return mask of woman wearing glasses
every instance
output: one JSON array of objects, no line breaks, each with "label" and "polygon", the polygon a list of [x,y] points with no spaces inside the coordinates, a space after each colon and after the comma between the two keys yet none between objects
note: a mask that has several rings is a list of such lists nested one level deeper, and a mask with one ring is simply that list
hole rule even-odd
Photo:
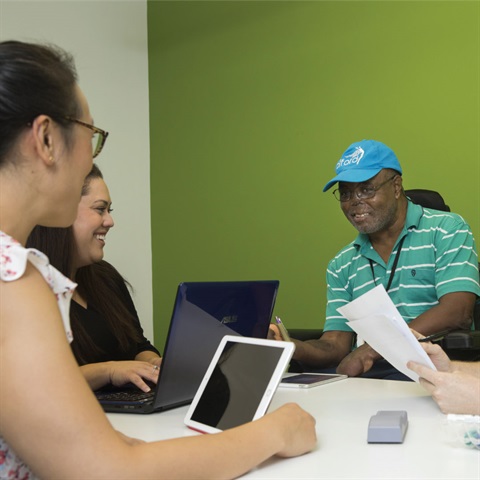
[{"label": "woman wearing glasses", "polygon": [[23,247],[34,226],[66,227],[74,222],[84,180],[92,166],[92,154],[98,154],[100,148],[97,142],[92,153],[92,119],[87,101],[79,87],[72,59],[64,52],[56,48],[18,42],[0,42],[0,385],[0,478],[192,478],[236,477],[273,455],[294,456],[310,451],[315,445],[315,420],[295,404],[286,405],[258,420],[217,435],[187,437],[159,442],[144,443],[127,438],[114,430],[84,379],[69,346],[72,339],[68,314],[70,301],[75,285],[50,265],[45,254]]},{"label": "woman wearing glasses", "polygon": [[161,362],[160,354],[144,336],[136,310],[125,281],[113,266],[103,260],[106,237],[109,231],[114,225],[109,191],[99,168],[94,164],[84,183],[77,216],[72,226],[67,228],[35,227],[25,245],[45,253],[54,267],[77,284],[70,307],[70,319],[74,340],[71,345],[75,357],[92,389],[96,390],[108,384],[120,386],[131,382],[146,393],[151,388],[144,380],[156,383]]}]

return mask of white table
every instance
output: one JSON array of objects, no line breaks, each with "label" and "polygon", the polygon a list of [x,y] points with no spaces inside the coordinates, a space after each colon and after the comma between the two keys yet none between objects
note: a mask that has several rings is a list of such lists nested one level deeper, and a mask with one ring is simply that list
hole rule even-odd
[{"label": "white table", "polygon": [[[345,380],[305,390],[279,388],[272,401],[271,410],[289,401],[295,401],[315,416],[317,423],[318,446],[314,451],[301,457],[286,459],[271,459],[241,478],[268,479],[391,479],[480,480],[480,451],[463,446],[458,439],[450,436],[446,418],[423,388],[416,383],[395,381],[350,378]],[[182,425],[187,406],[168,411],[147,415],[119,414],[107,414],[115,428],[128,435],[150,441],[197,434]],[[403,444],[367,444],[367,433],[369,418],[380,410],[406,410],[410,424]]]}]

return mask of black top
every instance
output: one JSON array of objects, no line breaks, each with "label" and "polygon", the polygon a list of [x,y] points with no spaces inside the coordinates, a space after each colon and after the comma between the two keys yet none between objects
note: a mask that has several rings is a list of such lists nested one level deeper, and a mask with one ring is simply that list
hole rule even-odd
[{"label": "black top", "polygon": [[134,360],[137,354],[144,351],[151,351],[160,355],[159,351],[154,347],[144,335],[133,301],[126,285],[122,282],[123,288],[121,288],[123,296],[122,299],[135,319],[135,327],[143,341],[136,343],[132,343],[128,352],[121,351],[114,335],[104,317],[90,306],[86,309],[76,302],[72,300],[70,310],[75,312],[88,335],[92,340],[103,352],[86,358],[86,363],[95,363],[109,361]]}]

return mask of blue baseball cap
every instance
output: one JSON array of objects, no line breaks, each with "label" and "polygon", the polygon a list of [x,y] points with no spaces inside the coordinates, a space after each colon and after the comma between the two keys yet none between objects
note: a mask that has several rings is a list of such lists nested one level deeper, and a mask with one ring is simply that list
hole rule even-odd
[{"label": "blue baseball cap", "polygon": [[336,182],[350,182],[357,183],[366,181],[378,174],[381,170],[386,168],[395,170],[401,174],[403,173],[399,162],[394,152],[383,143],[373,140],[362,140],[351,144],[343,154],[336,166],[336,176],[325,185],[323,192],[328,191]]}]

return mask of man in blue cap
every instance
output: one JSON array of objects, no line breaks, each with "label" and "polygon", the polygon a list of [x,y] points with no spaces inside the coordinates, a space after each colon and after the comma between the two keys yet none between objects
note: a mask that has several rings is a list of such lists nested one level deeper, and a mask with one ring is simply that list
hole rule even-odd
[{"label": "man in blue cap", "polygon": [[[355,240],[342,249],[330,262],[327,269],[327,298],[326,321],[323,334],[319,339],[304,342],[296,341],[296,350],[293,358],[310,368],[337,367],[337,372],[353,376],[366,374],[381,356],[365,343],[352,351],[354,333],[346,324],[346,319],[336,310],[380,284],[384,286],[403,318],[411,327],[425,335],[449,329],[470,328],[475,301],[480,292],[477,254],[471,229],[459,215],[425,208],[412,203],[405,195],[402,184],[402,169],[394,152],[380,141],[364,140],[350,145],[336,164],[336,176],[325,185],[324,192],[339,183],[334,193],[345,216],[359,233]],[[377,375],[384,378],[407,379],[395,369],[393,376]]]}]

